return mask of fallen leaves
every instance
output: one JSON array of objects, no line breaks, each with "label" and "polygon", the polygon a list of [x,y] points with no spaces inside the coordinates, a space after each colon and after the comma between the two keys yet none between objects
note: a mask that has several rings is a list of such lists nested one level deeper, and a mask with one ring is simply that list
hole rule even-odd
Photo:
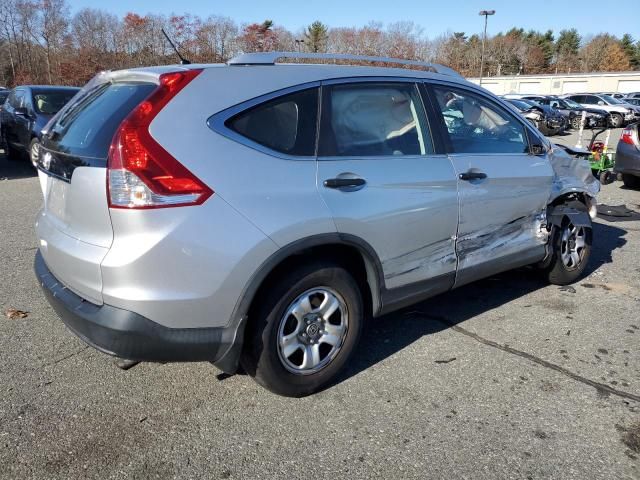
[{"label": "fallen leaves", "polygon": [[24,311],[13,308],[9,308],[5,311],[5,315],[8,319],[12,320],[21,318],[25,318],[29,315],[29,311]]}]

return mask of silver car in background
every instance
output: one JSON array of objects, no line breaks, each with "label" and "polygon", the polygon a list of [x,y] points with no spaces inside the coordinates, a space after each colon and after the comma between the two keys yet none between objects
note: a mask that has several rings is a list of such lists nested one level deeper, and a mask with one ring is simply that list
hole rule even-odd
[{"label": "silver car in background", "polygon": [[[38,166],[44,202],[35,224],[39,243],[34,269],[47,298],[67,326],[82,339],[105,353],[140,361],[210,361],[229,374],[241,367],[262,385],[281,395],[305,396],[332,384],[355,350],[364,321],[505,270],[531,265],[553,284],[567,284],[581,277],[590,255],[595,198],[599,188],[586,161],[573,159],[546,139],[502,101],[445,67],[395,59],[287,52],[243,55],[223,65],[166,66],[100,73],[50,122],[43,136]],[[338,65],[335,61],[398,64],[415,69]],[[280,58],[300,59],[308,63],[278,64]],[[310,64],[314,59],[335,64]]]}]

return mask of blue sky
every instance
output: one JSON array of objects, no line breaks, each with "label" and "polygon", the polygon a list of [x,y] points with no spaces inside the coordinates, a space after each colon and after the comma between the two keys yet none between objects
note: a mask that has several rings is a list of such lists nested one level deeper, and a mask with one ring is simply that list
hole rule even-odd
[{"label": "blue sky", "polygon": [[130,11],[141,14],[150,13],[179,14],[187,12],[205,17],[211,14],[229,16],[239,23],[260,22],[267,18],[294,31],[318,19],[331,26],[361,26],[371,21],[392,22],[402,20],[411,20],[423,27],[425,35],[432,38],[448,31],[463,31],[467,33],[477,33],[482,31],[482,18],[477,15],[480,9],[495,9],[497,14],[489,19],[489,34],[505,31],[514,26],[530,29],[544,30],[551,29],[557,32],[561,29],[575,27],[583,35],[609,32],[620,35],[626,32],[631,33],[635,39],[640,39],[640,21],[636,10],[630,7],[636,0],[612,3],[603,8],[603,0],[451,0],[447,1],[409,0],[395,1],[367,0],[326,0],[313,2],[301,0],[262,1],[258,0],[185,0],[181,2],[165,0],[110,0],[101,5],[93,0],[67,0],[73,12],[85,7],[103,8],[121,16]]}]

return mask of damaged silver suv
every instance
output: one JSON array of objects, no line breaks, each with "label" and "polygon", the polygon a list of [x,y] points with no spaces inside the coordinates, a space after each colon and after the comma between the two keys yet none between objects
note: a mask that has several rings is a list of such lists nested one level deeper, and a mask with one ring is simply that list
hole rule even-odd
[{"label": "damaged silver suv", "polygon": [[[48,300],[72,332],[101,351],[127,359],[146,361],[210,361],[230,374],[240,367],[265,387],[281,395],[303,396],[328,386],[351,359],[365,320],[505,270],[532,265],[556,285],[578,280],[590,256],[595,197],[599,189],[586,161],[576,160],[552,145],[504,102],[443,66],[394,59],[287,52],[243,55],[223,65],[180,65],[100,73],[51,121],[43,135],[37,166],[45,202],[36,223],[39,246],[34,268]],[[409,65],[416,69],[351,66],[347,62]],[[304,63],[280,64],[282,58],[300,58]]]}]

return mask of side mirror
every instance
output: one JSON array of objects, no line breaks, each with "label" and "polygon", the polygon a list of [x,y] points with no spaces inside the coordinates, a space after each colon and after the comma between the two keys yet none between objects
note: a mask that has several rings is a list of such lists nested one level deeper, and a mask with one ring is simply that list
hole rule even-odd
[{"label": "side mirror", "polygon": [[601,100],[597,102],[597,104],[603,106],[601,105],[605,105],[605,102]]},{"label": "side mirror", "polygon": [[547,152],[546,151],[545,147],[541,144],[531,144],[530,149],[530,154],[538,156],[543,155]]}]

